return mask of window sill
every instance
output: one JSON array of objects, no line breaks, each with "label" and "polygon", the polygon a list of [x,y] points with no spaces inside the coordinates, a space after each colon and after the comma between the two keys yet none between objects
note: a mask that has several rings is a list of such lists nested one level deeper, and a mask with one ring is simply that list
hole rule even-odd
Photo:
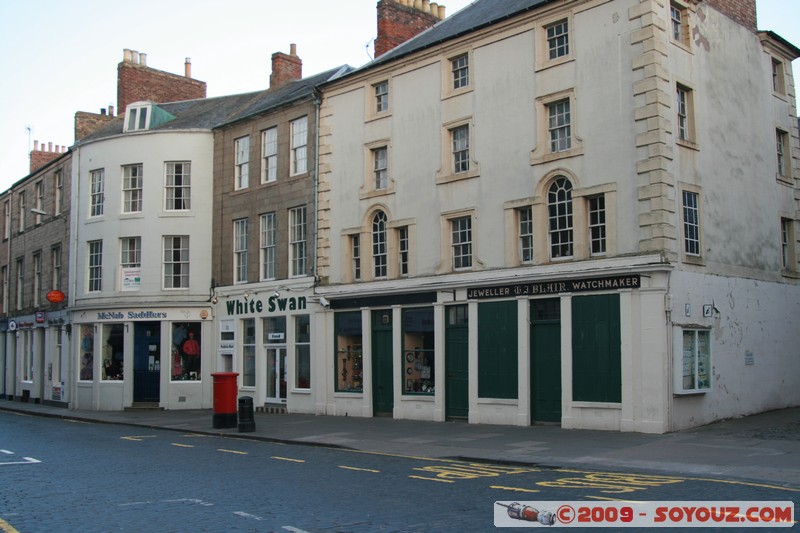
[{"label": "window sill", "polygon": [[537,155],[540,150],[534,150],[531,154],[531,165],[541,164],[564,159],[581,156],[585,153],[582,146],[578,146],[569,150],[557,152],[549,152],[542,155]]},{"label": "window sill", "polygon": [[445,100],[458,97],[465,94],[472,93],[474,90],[472,83],[470,85],[456,89],[452,89],[448,90],[442,94],[442,100]]},{"label": "window sill", "polygon": [[676,144],[685,148],[692,149],[690,150],[698,151],[700,150],[699,145],[695,142],[687,140],[680,139],[676,139]]},{"label": "window sill", "polygon": [[575,61],[574,55],[570,54],[559,58],[551,59],[547,59],[539,62],[535,67],[535,72],[537,72],[562,65],[568,63]]},{"label": "window sill", "polygon": [[309,173],[308,171],[298,173],[294,174],[290,174],[289,177],[291,179],[298,179],[306,177],[310,174]]},{"label": "window sill", "polygon": [[385,189],[376,190],[360,191],[359,196],[360,199],[363,200],[387,196],[395,194],[395,190],[393,186]]},{"label": "window sill", "polygon": [[571,405],[574,408],[582,408],[603,409],[607,409],[620,410],[622,407],[622,403],[608,402],[576,401],[573,401]]},{"label": "window sill", "polygon": [[792,187],[793,185],[792,181],[793,181],[791,177],[778,174],[776,174],[776,181],[780,184]]},{"label": "window sill", "polygon": [[710,390],[694,390],[690,391],[678,391],[673,393],[673,397],[683,397],[702,396],[706,394]]},{"label": "window sill", "polygon": [[685,263],[705,267],[706,265],[704,259],[700,256],[694,256],[684,255],[683,260]]},{"label": "window sill", "polygon": [[441,185],[459,181],[469,179],[476,178],[480,176],[480,170],[474,162],[475,168],[465,172],[444,174],[437,175],[436,180],[436,185]]},{"label": "window sill", "polygon": [[673,45],[683,50],[688,53],[693,55],[693,51],[690,45],[690,44],[680,41],[671,38],[670,41]]},{"label": "window sill", "polygon": [[367,116],[365,120],[366,123],[377,121],[388,118],[392,116],[392,111],[383,111],[385,112],[375,113]]},{"label": "window sill", "polygon": [[781,275],[788,278],[793,279],[800,279],[800,272],[786,269],[781,270]]},{"label": "window sill", "polygon": [[312,392],[311,389],[292,389],[290,393],[294,394],[311,395]]}]

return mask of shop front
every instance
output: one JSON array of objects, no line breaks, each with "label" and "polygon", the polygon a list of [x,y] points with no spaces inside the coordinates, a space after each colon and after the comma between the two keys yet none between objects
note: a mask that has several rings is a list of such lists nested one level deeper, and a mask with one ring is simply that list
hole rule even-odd
[{"label": "shop front", "polygon": [[214,329],[211,309],[207,307],[185,308],[149,308],[73,311],[72,316],[72,346],[75,354],[75,371],[77,378],[77,393],[72,405],[75,409],[118,410],[134,407],[158,407],[168,409],[196,409],[212,407],[211,375],[216,369],[212,367],[212,352],[209,348]]},{"label": "shop front", "polygon": [[66,328],[67,315],[66,311],[46,312],[8,318],[0,335],[3,340],[3,352],[2,369],[4,373],[4,395],[6,399],[65,406],[69,400],[69,377],[68,352],[65,348],[70,329]]},{"label": "shop front", "polygon": [[259,292],[253,289],[220,294],[216,305],[218,321],[217,344],[218,360],[216,364],[219,370],[238,373],[239,396],[250,396],[258,410],[316,413],[315,397],[317,377],[312,356],[314,344],[313,324],[315,314],[323,310],[310,288],[283,287]]},{"label": "shop front", "polygon": [[566,275],[558,278],[505,284],[480,282],[433,292],[377,295],[355,298],[331,292],[325,295],[331,303],[332,352],[327,361],[332,388],[328,395],[327,413],[345,416],[391,416],[395,418],[431,420],[465,419],[471,423],[522,425],[546,423],[576,428],[664,432],[668,382],[652,368],[662,369],[670,355],[664,316],[667,273],[650,272],[586,276]]}]

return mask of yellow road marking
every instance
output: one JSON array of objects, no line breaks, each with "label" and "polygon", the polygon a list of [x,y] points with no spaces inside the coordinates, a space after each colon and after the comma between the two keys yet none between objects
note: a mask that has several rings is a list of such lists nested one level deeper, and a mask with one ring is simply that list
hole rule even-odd
[{"label": "yellow road marking", "polygon": [[424,477],[418,476],[408,476],[409,478],[416,479],[446,483],[454,483],[454,481],[441,479]]},{"label": "yellow road marking", "polygon": [[0,531],[4,532],[5,533],[19,533],[19,531],[12,526],[7,522],[1,518],[0,519]]},{"label": "yellow road marking", "polygon": [[378,470],[364,468],[360,468],[347,466],[338,466],[338,468],[351,470],[358,471],[362,471],[376,473],[380,473],[380,471]]},{"label": "yellow road marking", "polygon": [[224,449],[218,449],[217,451],[225,453],[228,453],[242,455],[247,455],[250,453],[246,452],[239,451]]},{"label": "yellow road marking", "polygon": [[193,445],[189,445],[177,443],[170,443],[174,446],[179,447],[190,448],[194,448],[194,446]]},{"label": "yellow road marking", "polygon": [[506,490],[518,492],[531,493],[536,493],[541,491],[534,489],[526,489],[514,487],[499,486],[494,485],[489,488],[501,490]]},{"label": "yellow road marking", "polygon": [[303,463],[307,462],[304,460],[295,459],[291,458],[288,458],[276,456],[272,456],[271,458],[273,459],[287,461],[292,462]]}]

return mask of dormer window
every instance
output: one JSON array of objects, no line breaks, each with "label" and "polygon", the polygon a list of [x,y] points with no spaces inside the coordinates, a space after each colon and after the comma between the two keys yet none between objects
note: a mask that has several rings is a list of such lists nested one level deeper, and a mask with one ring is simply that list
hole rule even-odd
[{"label": "dormer window", "polygon": [[150,104],[138,105],[135,104],[128,107],[125,125],[125,132],[144,130],[148,129],[151,115],[150,110],[151,108]]}]

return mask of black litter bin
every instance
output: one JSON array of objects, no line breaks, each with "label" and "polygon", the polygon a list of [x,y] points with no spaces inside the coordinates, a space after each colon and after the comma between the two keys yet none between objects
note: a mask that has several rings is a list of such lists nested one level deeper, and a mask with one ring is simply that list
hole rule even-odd
[{"label": "black litter bin", "polygon": [[238,398],[238,432],[251,432],[255,431],[254,411],[253,404],[253,398],[248,396]]}]

